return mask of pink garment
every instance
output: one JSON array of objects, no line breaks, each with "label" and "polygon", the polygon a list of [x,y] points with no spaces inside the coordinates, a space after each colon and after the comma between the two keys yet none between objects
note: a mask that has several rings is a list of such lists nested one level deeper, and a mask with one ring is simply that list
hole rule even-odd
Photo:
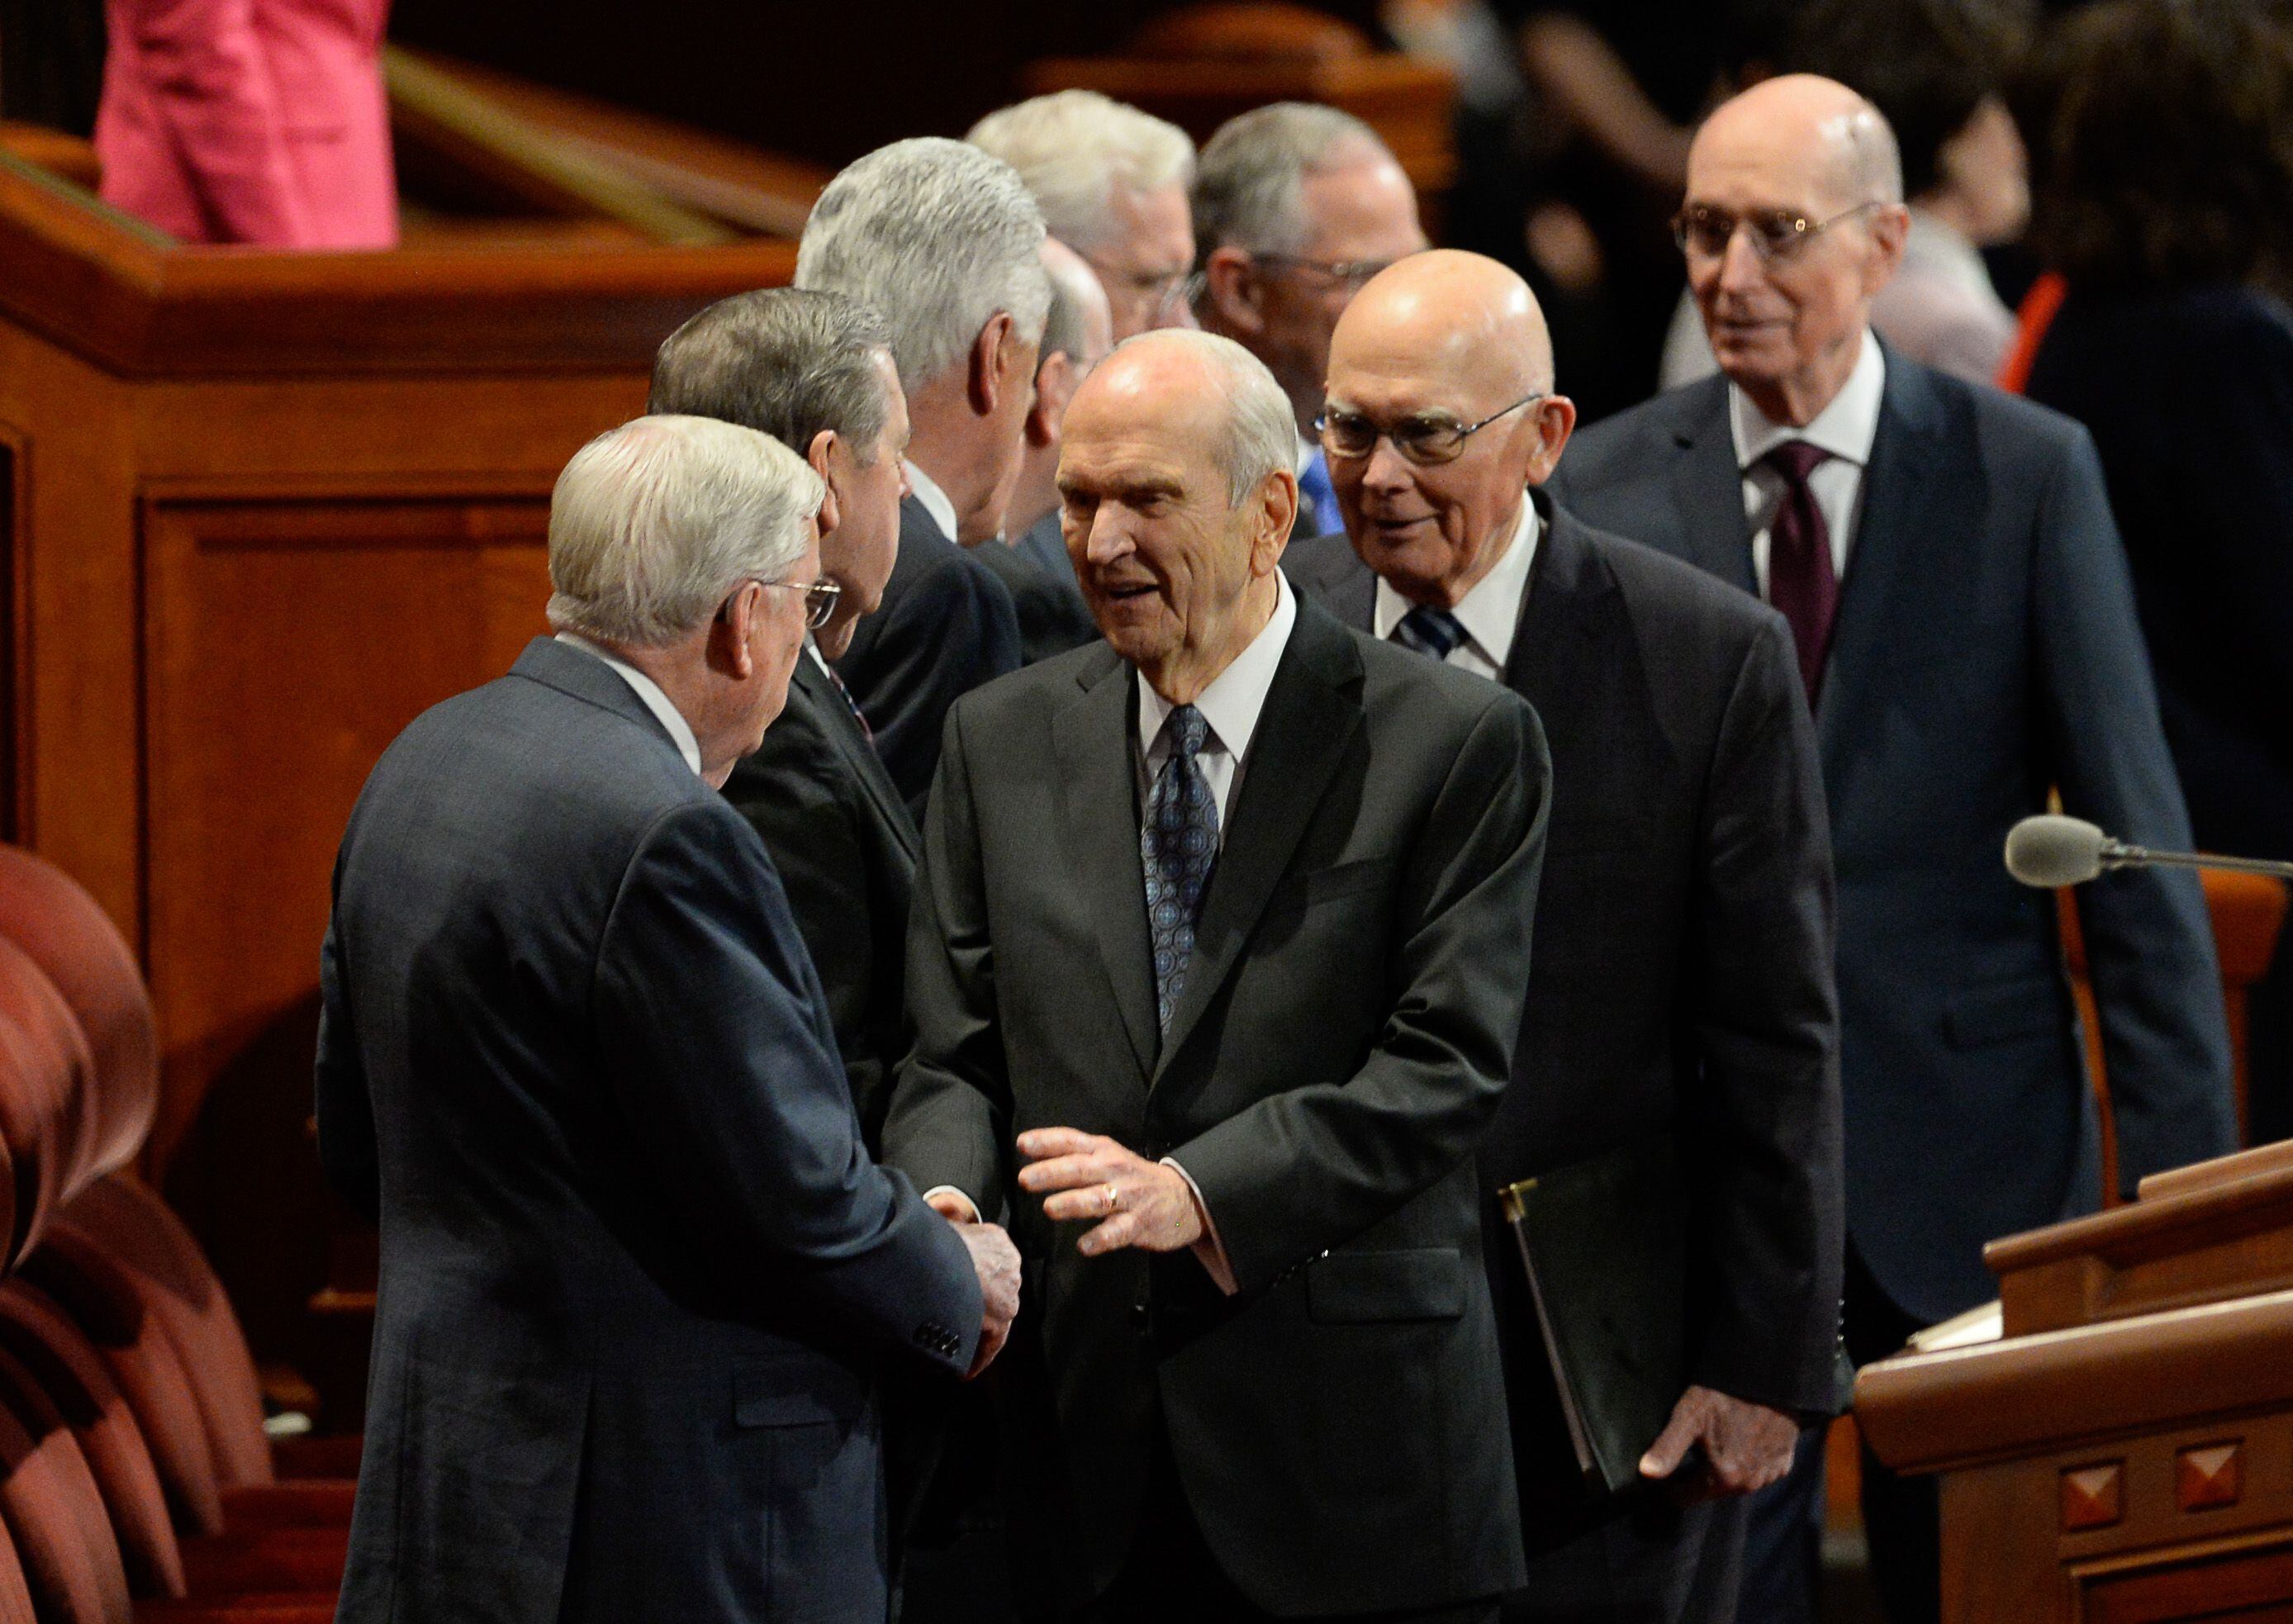
[{"label": "pink garment", "polygon": [[397,242],[396,199],[387,111],[378,59],[389,0],[107,0],[109,50],[95,136],[105,200],[186,241],[248,243],[294,248],[379,248]]}]

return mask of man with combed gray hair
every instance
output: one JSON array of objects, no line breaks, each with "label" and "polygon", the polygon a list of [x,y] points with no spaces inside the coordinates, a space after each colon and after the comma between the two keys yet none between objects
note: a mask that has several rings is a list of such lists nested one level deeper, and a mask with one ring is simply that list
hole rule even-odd
[{"label": "man with combed gray hair", "polygon": [[879,602],[895,558],[904,483],[900,459],[908,437],[907,416],[883,323],[868,307],[838,294],[782,288],[744,293],[710,305],[666,340],[655,360],[651,405],[735,421],[770,434],[804,457],[829,490],[821,543],[822,572],[841,588],[836,610],[797,661],[786,706],[758,751],[735,764],[724,792],[765,840],[822,985],[846,1072],[870,1142],[880,1126],[891,1069],[907,1046],[901,969],[905,922],[920,834],[828,660],[842,653],[859,619]]},{"label": "man with combed gray hair", "polygon": [[818,986],[762,842],[713,788],[777,711],[808,620],[825,610],[815,533],[822,483],[795,454],[752,430],[690,417],[645,417],[592,441],[561,475],[551,508],[552,638],[535,639],[507,676],[425,712],[387,750],[364,787],[340,849],[323,962],[315,1099],[321,1157],[335,1186],[381,1225],[381,1281],[369,1411],[393,1443],[364,1458],[338,1615],[353,1624],[471,1614],[523,1624],[664,1619],[884,1618],[887,1607],[878,1377],[898,1360],[964,1376],[993,1358],[1017,1305],[1018,1258],[1000,1230],[947,1224],[865,1151]]},{"label": "man with combed gray hair", "polygon": [[1051,234],[1080,253],[1096,272],[1108,297],[1116,341],[1156,328],[1194,325],[1182,295],[1195,256],[1187,197],[1195,166],[1194,143],[1179,127],[1096,92],[1076,88],[1039,96],[989,114],[974,126],[965,139],[1011,164],[1037,200]]},{"label": "man with combed gray hair", "polygon": [[1059,477],[1069,549],[1105,638],[968,695],[952,711],[910,934],[909,999],[918,1032],[886,1126],[886,1151],[950,1217],[1008,1219],[1041,1265],[1041,1306],[1000,1388],[1014,1431],[1006,1489],[1021,1611],[1073,1619],[1494,1619],[1495,1595],[1522,1581],[1520,1537],[1497,1345],[1484,1274],[1471,1149],[1503,1092],[1519,1019],[1550,777],[1539,724],[1516,694],[1354,633],[1292,592],[1279,567],[1297,502],[1288,399],[1264,366],[1228,339],[1163,331],[1122,343],[1079,390],[1066,418]]},{"label": "man with combed gray hair", "polygon": [[1203,148],[1191,197],[1200,272],[1195,310],[1202,327],[1242,343],[1270,368],[1292,400],[1301,494],[1300,538],[1326,534],[1341,527],[1328,468],[1313,426],[1321,407],[1332,334],[1347,304],[1364,284],[1392,263],[1427,247],[1413,185],[1381,138],[1363,121],[1327,105],[1291,102],[1263,106],[1228,120]]},{"label": "man with combed gray hair", "polygon": [[876,747],[920,826],[947,709],[960,694],[1020,664],[1018,622],[1007,589],[966,548],[1001,533],[1013,485],[1050,291],[1038,256],[1045,235],[1040,212],[1011,167],[974,148],[942,138],[896,142],[847,166],[822,193],[799,242],[796,286],[844,294],[882,315],[909,412],[911,435],[905,466],[912,492],[902,507],[898,555],[878,613],[859,624],[836,668],[873,731]]}]

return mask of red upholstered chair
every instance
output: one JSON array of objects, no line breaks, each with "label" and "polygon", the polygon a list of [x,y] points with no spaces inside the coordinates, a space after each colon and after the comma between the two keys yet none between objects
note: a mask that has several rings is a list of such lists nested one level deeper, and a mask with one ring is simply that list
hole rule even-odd
[{"label": "red upholstered chair", "polygon": [[36,1244],[49,1217],[74,1192],[75,1169],[91,1106],[93,1060],[76,1017],[36,962],[10,940],[0,937],[0,1140],[12,1171],[13,1206],[4,1263],[12,1265]]},{"label": "red upholstered chair", "polygon": [[4,1527],[0,1527],[0,1624],[39,1624],[28,1584],[13,1545]]},{"label": "red upholstered chair", "polygon": [[53,865],[18,849],[0,846],[0,935],[13,942],[38,965],[77,1019],[92,1059],[98,1088],[72,1184],[127,1164],[150,1132],[158,1102],[158,1049],[151,1004],[134,956],[109,919],[85,890]]}]

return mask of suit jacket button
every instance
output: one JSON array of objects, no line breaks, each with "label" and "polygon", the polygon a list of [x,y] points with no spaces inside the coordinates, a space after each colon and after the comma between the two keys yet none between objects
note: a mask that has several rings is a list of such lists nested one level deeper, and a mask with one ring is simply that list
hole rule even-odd
[{"label": "suit jacket button", "polygon": [[1131,1305],[1129,1315],[1135,1328],[1144,1331],[1150,1328],[1152,1317],[1150,1305],[1145,1302],[1138,1302]]}]

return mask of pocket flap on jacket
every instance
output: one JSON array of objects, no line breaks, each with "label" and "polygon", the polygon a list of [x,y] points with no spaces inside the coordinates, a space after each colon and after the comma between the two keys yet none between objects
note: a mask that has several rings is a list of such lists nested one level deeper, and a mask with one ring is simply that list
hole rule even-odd
[{"label": "pocket flap on jacket", "polygon": [[2041,976],[2004,984],[1961,991],[1949,998],[1945,1026],[1951,1042],[1959,1048],[1981,1048],[2045,1032],[2062,1030],[2066,1001],[2060,982],[2053,977]]},{"label": "pocket flap on jacket", "polygon": [[741,1427],[790,1426],[847,1422],[859,1416],[865,1405],[866,1387],[859,1377],[823,1359],[749,1365],[733,1371],[733,1420]]},{"label": "pocket flap on jacket", "polygon": [[1465,1281],[1462,1255],[1452,1247],[1333,1253],[1313,1263],[1306,1271],[1309,1317],[1325,1324],[1454,1320],[1462,1315]]}]

